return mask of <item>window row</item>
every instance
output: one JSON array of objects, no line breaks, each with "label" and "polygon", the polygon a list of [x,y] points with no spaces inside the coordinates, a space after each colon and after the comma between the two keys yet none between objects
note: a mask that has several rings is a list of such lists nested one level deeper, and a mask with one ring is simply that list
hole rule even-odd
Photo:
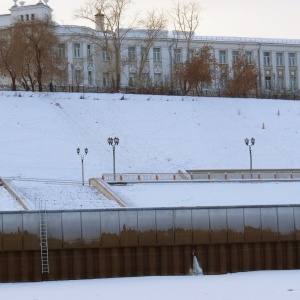
[{"label": "window row", "polygon": [[289,77],[289,86],[286,86],[285,78],[282,76],[278,76],[277,78],[273,77],[273,81],[271,76],[265,76],[264,83],[265,90],[270,90],[268,91],[275,90],[284,90],[288,89],[292,91],[296,91],[297,89],[297,80],[296,76],[293,76]]},{"label": "window row", "polygon": [[[79,43],[74,43],[73,46],[73,57],[76,58],[80,58],[83,56],[82,49],[81,51],[82,45]],[[66,46],[67,45],[63,43],[59,43],[61,44],[58,44],[58,55],[60,58],[64,58],[67,57]],[[86,55],[88,58],[92,56],[91,45],[86,45]]]},{"label": "window row", "polygon": [[[284,53],[282,52],[276,52],[276,66],[284,66],[285,64]],[[272,64],[271,53],[272,52],[266,51],[264,52],[263,53],[263,62],[265,66],[269,66]],[[296,66],[296,53],[288,53],[288,66]]]},{"label": "window row", "polygon": [[35,19],[35,15],[33,14],[29,14],[31,15],[27,14],[25,15],[20,15],[20,21],[27,21],[34,20]]}]

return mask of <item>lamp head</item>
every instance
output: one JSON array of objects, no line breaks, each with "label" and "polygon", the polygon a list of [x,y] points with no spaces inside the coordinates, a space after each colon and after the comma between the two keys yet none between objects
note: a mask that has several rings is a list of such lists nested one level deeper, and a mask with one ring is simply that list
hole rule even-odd
[{"label": "lamp head", "polygon": [[119,143],[119,139],[120,138],[116,137],[114,139],[115,144],[118,145]]},{"label": "lamp head", "polygon": [[78,146],[77,151],[78,156],[80,153],[80,148]]}]

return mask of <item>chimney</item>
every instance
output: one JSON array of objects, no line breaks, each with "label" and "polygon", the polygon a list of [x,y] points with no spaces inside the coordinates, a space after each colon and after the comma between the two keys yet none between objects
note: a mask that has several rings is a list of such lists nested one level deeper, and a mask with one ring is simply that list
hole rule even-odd
[{"label": "chimney", "polygon": [[95,30],[98,31],[102,31],[103,33],[104,29],[104,18],[105,18],[104,14],[101,13],[101,11],[95,15]]}]

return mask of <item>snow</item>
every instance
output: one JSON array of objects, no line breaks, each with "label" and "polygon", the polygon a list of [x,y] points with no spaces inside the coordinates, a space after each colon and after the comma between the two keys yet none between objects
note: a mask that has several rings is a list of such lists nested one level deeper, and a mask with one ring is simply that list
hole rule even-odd
[{"label": "snow", "polygon": [[[300,114],[299,101],[212,98],[138,95],[126,95],[124,100],[120,100],[123,94],[85,94],[82,100],[82,94],[11,92],[1,92],[0,97],[0,123],[1,129],[0,152],[0,178],[14,178],[13,182],[34,204],[40,201],[47,201],[48,209],[87,208],[105,208],[114,204],[90,187],[77,184],[66,185],[40,182],[39,179],[81,181],[81,160],[76,151],[77,147],[89,149],[88,155],[84,157],[85,178],[101,177],[102,173],[112,173],[112,147],[107,144],[107,137],[120,137],[120,143],[116,148],[116,172],[175,172],[188,169],[247,169],[249,165],[249,152],[243,139],[254,137],[257,143],[252,147],[253,168],[300,168],[300,141],[299,136]],[[176,299],[200,298],[215,299],[289,299],[300,299],[299,270],[238,273],[214,276],[185,276],[126,278],[49,282],[0,284],[1,299],[46,300],[85,299]],[[136,207],[163,206],[282,204],[299,204],[299,182],[277,182],[257,183],[216,183],[140,184],[112,187]],[[18,210],[19,206],[4,188],[0,186],[0,210]],[[22,181],[25,177],[32,180]]]},{"label": "snow", "polygon": [[[116,172],[166,172],[175,173],[179,170],[194,169],[249,169],[249,151],[243,139],[254,137],[257,141],[252,148],[253,168],[300,168],[299,135],[300,113],[299,102],[285,100],[212,98],[144,95],[125,95],[125,100],[121,100],[122,94],[39,93],[23,92],[1,92],[0,97],[0,121],[1,129],[0,152],[0,177],[31,178],[31,181],[14,181],[34,204],[41,200],[46,201],[48,209],[80,209],[116,207],[116,203],[107,199],[93,188],[76,184],[64,185],[39,183],[34,179],[67,180],[81,182],[81,156],[75,151],[80,146],[82,154],[85,147],[89,149],[88,155],[84,156],[84,167],[85,179],[101,177],[102,173],[112,173],[112,148],[107,142],[108,137],[120,137],[120,142],[116,149]],[[113,187],[130,205],[139,207],[160,206],[186,206],[271,204],[300,203],[296,196],[298,183],[271,183],[263,184],[229,183],[211,183],[191,184],[181,183],[159,185],[141,184]],[[0,206],[0,210],[19,209],[15,205],[9,206],[12,200],[9,196],[4,206]]]},{"label": "snow", "polygon": [[158,300],[173,299],[171,300],[194,299],[210,299],[251,300],[256,299],[261,300],[265,299],[280,300],[299,300],[300,296],[300,290],[299,286],[300,270],[290,270],[288,271],[262,271],[221,275],[199,276],[173,276],[126,278],[102,279],[70,281],[26,283],[0,284],[1,294],[1,299],[44,300],[63,300],[67,299],[78,300],[86,299],[93,300],[105,299],[110,300],[128,299],[133,300],[150,300],[154,299]]}]

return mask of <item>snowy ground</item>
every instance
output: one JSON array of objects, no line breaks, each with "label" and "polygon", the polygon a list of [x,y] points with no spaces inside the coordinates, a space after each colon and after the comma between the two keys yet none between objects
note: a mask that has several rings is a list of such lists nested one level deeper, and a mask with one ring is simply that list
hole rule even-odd
[{"label": "snowy ground", "polygon": [[[244,169],[249,167],[249,150],[244,143],[244,139],[254,137],[257,143],[252,147],[253,161],[253,168],[300,168],[300,141],[299,137],[300,109],[299,102],[274,100],[209,98],[168,96],[136,95],[126,95],[125,100],[121,100],[122,94],[87,94],[81,99],[82,94],[54,93],[25,93],[1,92],[0,97],[0,123],[1,129],[0,152],[0,177],[15,177],[81,181],[81,157],[76,154],[77,147],[89,149],[88,155],[84,157],[85,178],[100,177],[103,173],[112,172],[112,148],[107,142],[107,138],[118,136],[121,142],[116,148],[116,164],[117,172],[175,172],[188,169]],[[231,205],[300,203],[296,196],[299,190],[297,183],[237,184],[205,183],[199,184],[132,185],[113,188],[131,204],[139,207],[160,206]],[[83,208],[100,208],[115,207],[112,201],[108,202],[92,188],[77,186],[65,186],[24,182],[18,181],[20,188],[34,204],[41,199],[47,202],[48,209]],[[18,209],[11,197],[0,188],[0,210]]]},{"label": "snowy ground", "polygon": [[264,300],[268,299],[277,300],[300,300],[300,289],[299,285],[300,275],[300,270],[294,270],[292,271],[267,271],[240,273],[222,275],[200,276],[147,277],[86,280],[51,282],[27,283],[0,284],[1,296],[3,300],[9,299],[14,300],[20,299],[25,300],[80,300],[84,299],[95,300],[105,299],[110,300],[130,299],[131,300],[163,300],[170,299],[174,300],[193,299],[199,299],[220,300],[224,299],[237,300]]},{"label": "snowy ground", "polygon": [[[175,172],[188,169],[244,169],[249,167],[249,152],[243,139],[254,137],[256,142],[252,149],[253,157],[253,168],[300,168],[300,140],[299,136],[300,112],[299,102],[293,101],[250,99],[233,99],[137,95],[126,95],[123,101],[120,94],[87,94],[83,100],[80,94],[23,93],[3,92],[0,96],[0,124],[1,128],[0,151],[0,177],[12,177],[81,180],[81,161],[76,152],[77,147],[90,149],[84,160],[85,178],[100,177],[102,173],[112,172],[112,147],[107,144],[107,137],[120,137],[120,143],[116,148],[116,162],[117,172]],[[0,299],[44,300],[87,299],[91,300],[102,299],[113,300],[123,298],[132,300],[139,299],[192,299],[190,298],[245,300],[251,299],[300,300],[300,272],[296,271],[271,271],[242,273],[213,276],[186,276],[129,278],[33,283],[0,284]],[[204,184],[152,185],[141,185],[116,187],[116,191],[138,206],[163,206],[259,204],[298,203],[299,183],[235,184]],[[81,208],[85,204],[97,205],[104,200],[90,188],[50,185],[46,187],[28,182],[19,188],[35,203],[42,197],[49,201],[49,209],[58,198],[60,207]],[[3,205],[19,208],[5,189],[0,186],[0,210],[4,210]]]}]

